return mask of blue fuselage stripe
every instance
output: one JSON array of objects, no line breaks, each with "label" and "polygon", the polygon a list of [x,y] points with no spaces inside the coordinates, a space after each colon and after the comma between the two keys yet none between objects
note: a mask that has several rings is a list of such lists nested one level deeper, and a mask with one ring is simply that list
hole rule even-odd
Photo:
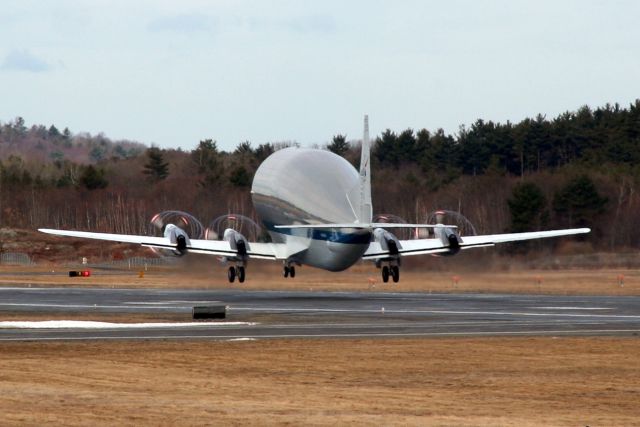
[{"label": "blue fuselage stripe", "polygon": [[371,240],[371,233],[361,231],[354,233],[347,233],[334,229],[329,228],[325,229],[307,229],[275,228],[273,224],[265,224],[265,227],[272,232],[288,235],[326,241],[331,242],[347,244],[369,244]]}]

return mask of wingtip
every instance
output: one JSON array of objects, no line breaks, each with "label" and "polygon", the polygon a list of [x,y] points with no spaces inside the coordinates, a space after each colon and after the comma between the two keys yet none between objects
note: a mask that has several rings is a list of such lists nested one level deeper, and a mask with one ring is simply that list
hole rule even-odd
[{"label": "wingtip", "polygon": [[56,234],[56,231],[58,230],[44,228],[40,228],[36,231],[42,232],[40,233],[52,234]]}]

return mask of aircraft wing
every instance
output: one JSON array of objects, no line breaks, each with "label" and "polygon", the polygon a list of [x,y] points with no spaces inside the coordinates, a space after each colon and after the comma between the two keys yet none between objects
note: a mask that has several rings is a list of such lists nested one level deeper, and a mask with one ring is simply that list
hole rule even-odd
[{"label": "aircraft wing", "polygon": [[548,238],[588,233],[590,232],[590,228],[581,228],[577,229],[568,229],[544,231],[488,235],[472,236],[461,237],[462,242],[459,246],[463,249],[467,249],[476,246],[481,246],[492,245],[500,243]]},{"label": "aircraft wing", "polygon": [[[211,254],[215,255],[232,256],[237,255],[237,251],[231,248],[228,241],[208,240],[191,240],[187,246],[187,250],[192,253]],[[276,243],[267,243],[249,242],[247,248],[247,254],[250,258],[261,259],[287,259],[284,253],[285,245]]]},{"label": "aircraft wing", "polygon": [[[400,240],[402,248],[398,248],[398,253],[404,256],[444,253],[449,251],[448,247],[443,246],[442,241],[439,239],[432,238],[430,239]],[[384,250],[378,242],[371,242],[367,250],[362,258],[366,260],[381,258],[391,255],[388,250]]]},{"label": "aircraft wing", "polygon": [[[460,249],[468,249],[480,247],[494,246],[494,244],[518,241],[538,239],[587,233],[591,230],[588,228],[581,228],[577,229],[569,229],[545,231],[533,232],[486,235],[460,237]],[[450,246],[444,244],[439,238],[430,238],[428,239],[400,240],[400,247],[398,247],[398,254],[404,256],[445,253],[450,251]],[[393,255],[388,250],[384,250],[378,242],[372,242],[362,258],[368,260],[383,258]]]},{"label": "aircraft wing", "polygon": [[[138,235],[114,234],[65,230],[45,229],[38,229],[44,233],[62,236],[93,239],[125,243],[139,244],[146,247],[174,250],[176,249],[176,244],[171,242],[168,237],[158,237]],[[237,250],[231,248],[230,244],[226,241],[192,239],[187,245],[186,250],[190,252],[221,256],[233,257],[238,254]],[[284,244],[266,243],[253,243],[249,242],[247,249],[247,254],[250,258],[265,259],[280,259],[284,252]]]}]

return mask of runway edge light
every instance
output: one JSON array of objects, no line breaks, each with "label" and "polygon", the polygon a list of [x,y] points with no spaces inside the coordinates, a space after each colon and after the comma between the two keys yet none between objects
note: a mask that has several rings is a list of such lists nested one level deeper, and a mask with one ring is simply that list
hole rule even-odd
[{"label": "runway edge light", "polygon": [[91,271],[89,270],[81,270],[79,271],[75,270],[71,270],[73,271],[69,271],[69,277],[90,277],[91,275]]}]

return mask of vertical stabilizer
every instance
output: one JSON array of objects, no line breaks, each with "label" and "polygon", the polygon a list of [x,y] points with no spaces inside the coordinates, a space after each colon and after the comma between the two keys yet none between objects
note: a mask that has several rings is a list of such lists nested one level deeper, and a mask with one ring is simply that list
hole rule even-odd
[{"label": "vertical stabilizer", "polygon": [[364,131],[361,150],[361,155],[359,177],[360,196],[359,211],[359,223],[372,223],[372,209],[371,186],[370,150],[369,129],[369,124],[368,115],[364,115]]}]

